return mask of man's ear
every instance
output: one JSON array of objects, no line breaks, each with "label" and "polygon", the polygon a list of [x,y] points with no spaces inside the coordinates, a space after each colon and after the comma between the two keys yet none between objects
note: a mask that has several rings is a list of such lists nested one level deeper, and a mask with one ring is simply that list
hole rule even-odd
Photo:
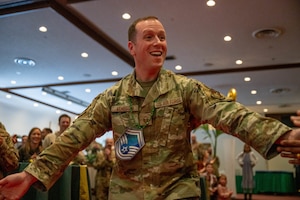
[{"label": "man's ear", "polygon": [[131,55],[134,56],[135,54],[135,45],[132,41],[128,41],[128,49]]}]

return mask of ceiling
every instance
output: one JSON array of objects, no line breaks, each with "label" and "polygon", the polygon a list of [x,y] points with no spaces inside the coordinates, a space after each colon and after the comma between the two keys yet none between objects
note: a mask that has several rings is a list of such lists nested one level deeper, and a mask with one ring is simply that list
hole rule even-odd
[{"label": "ceiling", "polygon": [[[49,94],[43,96],[42,88],[49,89],[84,103],[90,103],[95,96],[112,85],[122,77],[132,72],[134,66],[133,60],[127,50],[127,29],[134,19],[145,16],[154,15],[158,17],[164,25],[167,32],[168,54],[164,67],[179,73],[198,80],[226,95],[230,88],[236,88],[238,101],[261,114],[266,107],[269,113],[294,113],[300,106],[300,0],[216,0],[215,7],[208,7],[205,0],[160,0],[142,1],[130,0],[122,1],[118,0],[70,1],[65,0],[49,1],[36,1],[0,0],[0,104],[29,109],[42,109],[54,111],[59,110],[75,114],[81,113],[86,107],[75,103],[69,104],[65,100]],[[23,57],[32,59],[36,62],[35,66],[18,66],[13,60],[18,57]],[[265,34],[263,38],[253,38],[253,32],[264,29]],[[121,16],[125,11],[133,17],[128,20],[123,20]],[[277,37],[271,38],[273,29],[279,30],[281,34]],[[48,31],[43,33],[37,29],[41,26],[46,26]],[[232,39],[229,43],[223,40],[225,35],[230,35]],[[182,65],[182,71],[174,70],[176,65]],[[244,61],[241,65],[234,64],[237,59]],[[84,58],[80,56],[82,52],[88,53],[88,57]],[[243,82],[246,76],[251,78],[251,82]],[[118,76],[112,76],[111,71],[118,71]],[[255,96],[249,92],[254,89],[258,91]],[[58,80],[57,76],[64,76],[64,80]],[[262,105],[255,105],[258,100],[262,101]],[[38,103],[38,107],[34,107],[33,103]],[[86,93],[87,87],[92,92]]]}]

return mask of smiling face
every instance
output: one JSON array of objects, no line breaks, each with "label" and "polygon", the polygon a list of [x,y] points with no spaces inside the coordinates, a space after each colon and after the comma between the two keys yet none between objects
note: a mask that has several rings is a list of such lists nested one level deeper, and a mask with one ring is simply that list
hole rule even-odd
[{"label": "smiling face", "polygon": [[134,57],[136,70],[143,70],[150,73],[158,72],[162,66],[166,57],[167,49],[166,35],[165,30],[162,24],[156,19],[149,19],[138,22],[135,27],[136,32],[135,36],[132,40],[128,42],[128,47],[131,54]]},{"label": "smiling face", "polygon": [[39,144],[41,141],[42,140],[41,131],[39,128],[33,128],[30,132],[28,136],[28,139],[30,143],[35,144]]}]

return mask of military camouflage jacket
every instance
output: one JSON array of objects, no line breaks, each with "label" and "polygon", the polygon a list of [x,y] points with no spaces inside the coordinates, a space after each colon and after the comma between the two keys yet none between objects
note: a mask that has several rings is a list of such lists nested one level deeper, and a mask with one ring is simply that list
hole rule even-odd
[{"label": "military camouflage jacket", "polygon": [[139,83],[135,79],[135,74],[128,75],[113,86],[97,96],[91,104],[57,140],[52,146],[42,152],[37,160],[27,167],[26,171],[30,173],[39,180],[38,185],[48,189],[61,174],[63,170],[77,153],[86,147],[97,137],[103,135],[106,131],[113,130],[114,142],[128,129],[135,129],[138,124],[143,127],[143,135],[146,145],[130,160],[123,160],[117,159],[113,172],[110,187],[110,199],[128,199],[132,200],[151,199],[160,199],[171,200],[199,196],[198,180],[193,163],[193,158],[190,141],[190,131],[197,127],[202,123],[209,123],[218,129],[237,137],[249,144],[268,159],[277,155],[274,143],[282,135],[291,129],[287,126],[273,119],[263,117],[247,109],[239,103],[231,101],[221,94],[209,88],[200,82],[180,75],[176,75],[170,71],[162,69],[156,81],[146,95]]},{"label": "military camouflage jacket", "polygon": [[15,148],[10,136],[6,131],[4,126],[0,121],[0,137],[2,137],[3,141],[1,145],[0,143],[0,179],[3,178],[4,174],[5,173],[9,172],[17,168],[19,163],[18,164],[19,157],[17,149]]}]

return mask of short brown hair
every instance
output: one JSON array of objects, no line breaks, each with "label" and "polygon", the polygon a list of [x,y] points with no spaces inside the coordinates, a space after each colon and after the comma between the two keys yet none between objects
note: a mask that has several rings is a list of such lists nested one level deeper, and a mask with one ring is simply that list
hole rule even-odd
[{"label": "short brown hair", "polygon": [[154,16],[146,16],[148,17],[139,18],[134,21],[130,26],[128,30],[128,41],[134,41],[136,36],[136,26],[139,22],[149,20],[158,20],[158,18]]}]

